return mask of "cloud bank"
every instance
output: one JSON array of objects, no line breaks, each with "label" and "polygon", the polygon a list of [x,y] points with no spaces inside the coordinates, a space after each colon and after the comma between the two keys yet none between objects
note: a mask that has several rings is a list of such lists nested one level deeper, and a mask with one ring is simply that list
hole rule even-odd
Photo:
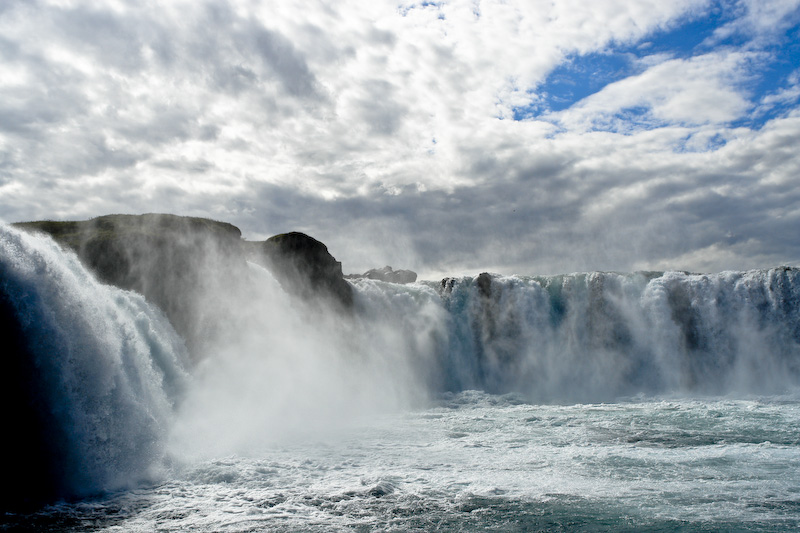
[{"label": "cloud bank", "polygon": [[418,270],[424,277],[489,270],[526,274],[587,270],[680,269],[713,271],[800,263],[800,158],[796,154],[800,139],[800,2],[796,1],[535,1],[463,0],[432,2],[242,2],[11,1],[0,4],[0,219],[85,218],[107,213],[169,212],[217,218],[237,224],[251,240],[290,230],[305,231],[326,243],[350,273],[385,264]]}]

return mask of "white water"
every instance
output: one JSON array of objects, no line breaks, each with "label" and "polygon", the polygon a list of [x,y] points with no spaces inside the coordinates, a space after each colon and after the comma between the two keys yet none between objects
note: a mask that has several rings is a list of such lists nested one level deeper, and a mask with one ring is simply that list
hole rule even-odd
[{"label": "white water", "polygon": [[291,443],[264,445],[259,450],[197,461],[175,470],[171,478],[162,484],[75,505],[52,506],[36,516],[34,523],[121,532],[178,531],[566,531],[791,531],[800,526],[800,403],[796,398],[735,400],[644,400],[564,406],[526,404],[513,396],[495,396],[472,391],[445,396],[427,409],[370,416],[337,431]]},{"label": "white water", "polygon": [[800,379],[800,281],[798,271],[782,269],[702,276],[674,273],[655,276],[594,273],[542,278],[495,277],[488,293],[472,278],[457,279],[446,291],[437,282],[403,286],[367,280],[356,281],[356,310],[353,318],[305,306],[288,297],[267,271],[251,264],[244,297],[221,307],[232,329],[205,350],[207,357],[188,374],[185,349],[162,314],[137,295],[98,284],[71,255],[62,253],[52,242],[1,228],[0,275],[41,370],[44,391],[66,439],[69,495],[106,494],[98,499],[52,506],[32,515],[6,516],[8,528],[30,523],[56,529],[200,531],[407,529],[729,529],[784,530],[800,524],[798,386]]},{"label": "white water", "polygon": [[[63,491],[70,495],[79,496],[134,486],[141,481],[154,478],[166,457],[162,439],[173,421],[173,404],[188,379],[184,369],[187,355],[183,343],[161,313],[139,295],[100,284],[85,270],[74,255],[65,253],[50,240],[37,238],[0,226],[0,279],[3,291],[14,310],[30,346],[37,384],[35,393],[56,426],[48,429],[49,438],[60,440]],[[9,428],[13,440],[17,429]],[[20,406],[27,400],[19,398]]]},{"label": "white water", "polygon": [[404,340],[397,340],[435,390],[479,389],[497,393],[520,392],[530,400],[549,402],[589,402],[639,394],[682,394],[779,393],[796,388],[800,377],[800,270],[774,269],[770,270],[700,275],[670,272],[659,275],[600,273],[576,274],[546,278],[494,277],[490,296],[482,296],[474,278],[459,279],[439,296],[440,283],[401,286],[365,280],[357,282],[364,316],[391,327]]}]

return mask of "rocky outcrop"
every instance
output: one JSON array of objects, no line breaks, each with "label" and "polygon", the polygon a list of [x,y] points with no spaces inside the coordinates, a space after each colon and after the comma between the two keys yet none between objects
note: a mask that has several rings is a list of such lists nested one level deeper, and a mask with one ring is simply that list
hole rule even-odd
[{"label": "rocky outcrop", "polygon": [[360,275],[356,274],[351,274],[344,277],[350,279],[371,279],[402,284],[414,283],[417,278],[417,274],[410,270],[393,270],[391,266],[386,266],[380,269],[372,269]]},{"label": "rocky outcrop", "polygon": [[[475,278],[474,278],[473,282],[477,288],[479,295],[484,299],[490,299],[493,295],[493,288],[492,275],[484,271]],[[451,294],[454,288],[459,281],[457,278],[448,277],[441,280],[439,289],[440,295],[444,296]],[[501,290],[499,286],[497,290]]]},{"label": "rocky outcrop", "polygon": [[457,282],[456,278],[449,277],[441,279],[439,291],[440,295],[447,295],[451,294]]},{"label": "rocky outcrop", "polygon": [[303,233],[292,232],[273,236],[262,243],[249,244],[251,259],[269,269],[287,291],[300,297],[306,301],[313,301],[321,298],[338,307],[348,310],[353,308],[353,289],[343,276],[341,263],[334,258],[323,243]]},{"label": "rocky outcrop", "polygon": [[343,276],[341,264],[328,251],[324,244],[304,234],[296,232],[277,235],[263,242],[243,242],[240,230],[231,224],[200,218],[161,214],[107,215],[84,221],[40,221],[14,224],[19,229],[47,233],[63,246],[73,250],[87,267],[103,282],[141,293],[164,312],[193,354],[202,356],[203,347],[223,335],[233,313],[226,312],[225,306],[234,305],[236,298],[228,297],[239,291],[246,291],[249,275],[246,261],[250,260],[269,269],[287,291],[309,302],[326,301],[349,311],[353,305],[353,289]]},{"label": "rocky outcrop", "polygon": [[478,288],[480,294],[485,298],[491,297],[492,293],[492,276],[488,273],[485,272],[480,274],[476,279],[476,284]]}]

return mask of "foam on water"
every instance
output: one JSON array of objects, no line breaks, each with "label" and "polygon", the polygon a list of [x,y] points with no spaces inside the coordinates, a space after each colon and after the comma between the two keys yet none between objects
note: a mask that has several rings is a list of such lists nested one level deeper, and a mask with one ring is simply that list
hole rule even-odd
[{"label": "foam on water", "polygon": [[[275,531],[484,529],[502,531],[594,529],[609,530],[725,530],[784,531],[800,526],[800,403],[797,398],[738,400],[642,400],[590,405],[533,405],[520,402],[518,397],[504,397],[469,391],[445,396],[431,408],[375,417],[334,437],[269,447],[259,456],[232,456],[199,462],[178,473],[168,483],[97,502],[83,511],[106,531]],[[67,510],[55,506],[47,511],[51,520]]]}]

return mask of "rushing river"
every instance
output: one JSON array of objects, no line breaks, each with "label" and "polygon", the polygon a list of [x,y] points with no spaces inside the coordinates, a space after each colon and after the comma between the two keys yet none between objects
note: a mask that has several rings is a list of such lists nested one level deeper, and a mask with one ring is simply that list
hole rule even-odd
[{"label": "rushing river", "polygon": [[706,399],[632,399],[611,404],[531,405],[514,396],[497,396],[468,391],[444,396],[429,408],[375,416],[320,433],[311,428],[244,454],[196,460],[173,467],[164,482],[91,500],[48,507],[35,515],[12,518],[8,522],[49,530],[80,531],[430,531],[790,531],[800,528],[800,403],[796,398]]}]

